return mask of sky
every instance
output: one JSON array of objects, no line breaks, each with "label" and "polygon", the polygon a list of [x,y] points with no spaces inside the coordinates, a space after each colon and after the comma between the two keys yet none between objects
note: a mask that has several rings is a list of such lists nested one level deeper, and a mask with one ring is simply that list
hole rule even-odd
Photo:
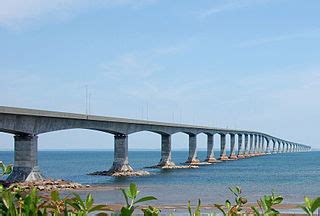
[{"label": "sky", "polygon": [[[90,114],[152,120],[261,131],[277,137],[319,148],[320,94],[320,0],[204,0],[200,1],[188,0],[40,0],[0,0],[0,105],[80,113],[86,113],[86,86],[90,96]],[[113,136],[99,131],[73,130],[53,132],[39,136],[39,149],[113,149]],[[129,135],[129,149],[160,149],[160,136],[150,132],[141,132]],[[173,149],[188,148],[188,136],[181,133],[173,135],[172,142]],[[0,133],[0,150],[13,149],[13,135]],[[206,135],[199,135],[199,148],[206,148]]]}]

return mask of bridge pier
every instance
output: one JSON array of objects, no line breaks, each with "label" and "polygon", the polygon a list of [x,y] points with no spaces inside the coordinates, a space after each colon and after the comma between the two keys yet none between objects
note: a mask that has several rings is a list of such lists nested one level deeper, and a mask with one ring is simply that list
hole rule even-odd
[{"label": "bridge pier", "polygon": [[267,143],[266,150],[266,154],[270,154],[271,150],[270,152],[270,140],[268,139],[266,139]]},{"label": "bridge pier", "polygon": [[34,135],[25,134],[23,135],[14,135],[14,166],[12,172],[7,179],[10,182],[35,181],[44,179],[39,170],[38,165],[37,154],[38,136]]},{"label": "bridge pier", "polygon": [[198,164],[200,162],[197,158],[197,150],[196,152],[197,144],[197,138],[196,134],[189,134],[189,156],[187,161],[186,162],[186,163],[191,164]]},{"label": "bridge pier", "polygon": [[254,156],[253,153],[253,136],[254,138],[253,134],[250,134],[250,146],[249,153],[249,157]]},{"label": "bridge pier", "polygon": [[242,150],[243,136],[242,134],[238,134],[238,153],[237,157],[239,158],[243,158],[245,157],[244,155],[244,151]]},{"label": "bridge pier", "polygon": [[262,135],[261,138],[261,154],[264,155],[266,154],[265,143],[264,137]]},{"label": "bridge pier", "polygon": [[272,153],[275,154],[276,152],[276,142],[277,141],[273,140],[272,139],[273,145]]},{"label": "bridge pier", "polygon": [[279,140],[278,143],[278,152],[276,153],[280,153],[281,151],[281,144]]},{"label": "bridge pier", "polygon": [[230,134],[230,154],[229,158],[232,159],[237,159],[237,156],[235,154],[235,134]]},{"label": "bridge pier", "polygon": [[205,161],[209,163],[213,163],[217,161],[215,158],[214,153],[214,148],[213,150],[214,144],[214,136],[211,134],[207,134],[207,157]]},{"label": "bridge pier", "polygon": [[220,160],[228,160],[228,158],[226,154],[226,135],[224,134],[220,134],[221,143],[220,150]]},{"label": "bridge pier", "polygon": [[172,162],[171,155],[171,135],[163,134],[161,136],[161,159],[158,165],[159,166],[161,167],[166,166],[174,166],[176,165]]},{"label": "bridge pier", "polygon": [[258,135],[254,135],[254,145],[253,156],[257,156],[257,149],[258,139]]},{"label": "bridge pier", "polygon": [[249,156],[248,150],[248,146],[249,136],[250,135],[246,134],[243,136],[245,137],[244,142],[245,146],[244,147],[244,156],[247,157]]},{"label": "bridge pier", "polygon": [[257,139],[256,152],[256,156],[260,156],[261,152],[261,136],[259,135],[257,135]]},{"label": "bridge pier", "polygon": [[124,134],[116,134],[114,137],[114,161],[112,167],[108,170],[109,174],[112,174],[118,172],[132,172],[133,170],[128,161],[128,136]]}]

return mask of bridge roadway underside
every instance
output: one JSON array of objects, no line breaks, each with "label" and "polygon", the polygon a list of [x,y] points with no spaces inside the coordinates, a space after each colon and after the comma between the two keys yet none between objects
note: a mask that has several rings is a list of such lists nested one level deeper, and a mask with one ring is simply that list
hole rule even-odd
[{"label": "bridge roadway underside", "polygon": [[[312,148],[308,146],[288,141],[255,131],[224,129],[190,125],[128,119],[86,115],[19,108],[5,107],[0,107],[0,132],[9,133],[14,135],[14,166],[13,171],[8,178],[8,181],[14,182],[25,181],[33,181],[43,179],[38,167],[37,152],[38,154],[38,135],[53,131],[72,129],[84,129],[95,130],[104,132],[114,134],[114,162],[108,173],[125,172],[123,173],[133,172],[133,168],[130,166],[128,158],[128,135],[140,131],[150,131],[161,135],[161,157],[158,166],[175,166],[171,156],[171,135],[180,132],[185,133],[189,135],[189,153],[186,164],[197,164],[201,161],[197,158],[197,135],[203,133],[207,135],[207,155],[206,162],[213,163],[218,160],[226,160],[243,158],[268,154],[308,151]],[[219,158],[216,158],[213,151],[215,134],[220,135],[220,153]],[[227,149],[226,136],[230,136],[230,154],[227,156]],[[236,144],[238,146],[237,153],[235,148]]]}]

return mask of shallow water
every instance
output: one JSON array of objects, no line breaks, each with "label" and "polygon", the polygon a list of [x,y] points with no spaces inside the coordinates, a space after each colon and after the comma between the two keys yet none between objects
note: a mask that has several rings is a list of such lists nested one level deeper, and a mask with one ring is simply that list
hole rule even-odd
[{"label": "shallow water", "polygon": [[[185,204],[188,200],[192,200],[195,204],[199,197],[206,205],[215,202],[221,202],[227,198],[231,197],[227,187],[239,185],[243,189],[243,193],[249,198],[249,202],[253,202],[264,194],[271,193],[272,189],[277,193],[282,194],[285,198],[285,203],[298,203],[303,202],[303,195],[314,196],[320,196],[320,152],[311,152],[279,154],[256,157],[233,161],[228,161],[212,165],[202,166],[198,169],[167,170],[163,171],[154,169],[150,170],[153,174],[149,176],[141,177],[118,178],[103,176],[90,176],[85,174],[99,170],[105,170],[111,167],[113,158],[113,151],[39,151],[39,165],[42,172],[45,176],[56,179],[60,178],[75,181],[84,184],[114,186],[126,186],[131,182],[135,182],[145,195],[155,195],[158,199],[157,204]],[[140,169],[146,166],[157,164],[160,158],[160,151],[130,151],[129,156],[130,164],[136,169]],[[123,200],[119,190],[100,190],[92,192],[97,202],[122,203]],[[187,159],[188,151],[173,151],[172,155],[173,159],[176,164],[183,162]],[[13,152],[0,152],[0,159],[6,163],[13,162]],[[200,151],[197,156],[201,159],[205,158],[206,152]]]}]

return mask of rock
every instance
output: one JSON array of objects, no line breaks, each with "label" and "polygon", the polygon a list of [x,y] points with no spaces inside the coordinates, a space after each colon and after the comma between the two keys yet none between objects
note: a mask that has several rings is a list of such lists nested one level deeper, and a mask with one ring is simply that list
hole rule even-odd
[{"label": "rock", "polygon": [[146,171],[140,170],[139,171],[135,171],[119,172],[114,172],[102,171],[98,171],[88,174],[89,175],[100,175],[105,176],[122,177],[139,176],[143,176],[150,175],[150,173]]},{"label": "rock", "polygon": [[45,187],[43,186],[37,186],[37,188],[41,191],[45,190]]},{"label": "rock", "polygon": [[56,181],[49,179],[46,180],[30,182],[27,182],[15,183],[9,186],[14,190],[15,190],[19,187],[26,190],[29,190],[34,187],[41,191],[49,191],[61,189],[76,189],[84,187],[81,184],[73,182],[62,180],[54,180]]}]

